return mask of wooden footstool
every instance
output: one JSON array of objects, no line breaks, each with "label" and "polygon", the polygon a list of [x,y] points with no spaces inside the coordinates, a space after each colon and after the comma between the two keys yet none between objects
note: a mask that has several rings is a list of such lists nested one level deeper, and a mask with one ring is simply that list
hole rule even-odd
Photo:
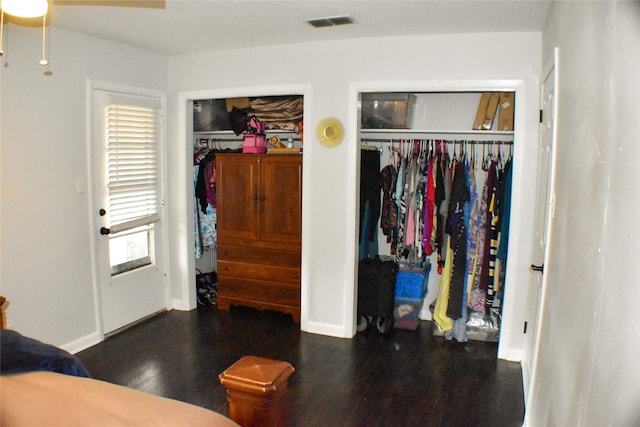
[{"label": "wooden footstool", "polygon": [[276,427],[287,425],[283,398],[287,390],[288,379],[295,370],[292,365],[286,362],[253,356],[244,356],[219,375],[219,380],[227,390],[230,418],[244,427],[259,427],[263,426]]}]

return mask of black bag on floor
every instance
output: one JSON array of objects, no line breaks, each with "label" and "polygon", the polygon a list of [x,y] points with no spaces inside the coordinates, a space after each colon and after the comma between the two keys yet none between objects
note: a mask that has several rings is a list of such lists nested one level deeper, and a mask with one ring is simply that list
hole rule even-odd
[{"label": "black bag on floor", "polygon": [[393,315],[394,303],[395,283],[398,266],[395,260],[390,259],[386,260],[379,257],[373,258],[365,258],[360,260],[358,270],[358,331],[364,331],[371,324],[375,324],[379,332],[384,333],[389,331],[393,325]]},{"label": "black bag on floor", "polygon": [[216,305],[217,291],[217,275],[215,271],[204,273],[200,272],[200,270],[196,270],[196,288],[197,292],[196,295],[198,304],[203,305]]}]

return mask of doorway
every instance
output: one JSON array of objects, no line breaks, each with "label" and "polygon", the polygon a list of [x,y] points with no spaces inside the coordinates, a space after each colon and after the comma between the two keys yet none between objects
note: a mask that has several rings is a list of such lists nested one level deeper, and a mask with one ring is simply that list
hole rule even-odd
[{"label": "doorway", "polygon": [[[193,310],[197,304],[195,281],[196,270],[195,243],[194,231],[195,223],[193,191],[193,176],[194,172],[193,159],[194,121],[194,101],[239,98],[243,97],[301,95],[304,99],[305,119],[311,110],[311,88],[307,85],[294,85],[247,87],[204,90],[181,92],[178,97],[178,105],[181,112],[178,116],[178,142],[173,153],[179,165],[184,165],[184,169],[179,169],[182,174],[173,181],[182,187],[176,193],[181,195],[171,207],[176,223],[183,229],[174,236],[175,248],[179,250],[175,255],[172,282],[180,285],[173,288],[174,307],[183,310]],[[302,303],[301,322],[305,321],[304,297],[308,285],[307,272],[307,242],[308,226],[305,213],[309,210],[308,192],[303,188],[302,205],[302,237],[301,282]],[[308,144],[304,147],[303,162],[303,186],[309,182],[308,154],[311,148]],[[308,130],[304,130],[302,139],[307,139]],[[216,261],[213,254],[211,264]]]},{"label": "doorway", "polygon": [[[349,101],[351,105],[358,106],[363,93],[376,92],[426,93],[503,91],[515,93],[515,111],[524,111],[525,100],[524,81],[508,81],[447,81],[425,82],[394,82],[377,84],[365,83],[354,83],[350,85]],[[505,274],[507,283],[504,298],[498,353],[499,358],[518,362],[521,356],[522,334],[521,324],[524,320],[521,311],[522,304],[526,304],[527,290],[513,284],[522,283],[524,275],[529,273],[516,267],[518,262],[507,264]],[[360,125],[361,121],[360,110],[354,107],[349,115],[349,140],[354,141],[350,155],[355,171],[360,171],[360,144],[361,136]],[[516,115],[514,124],[513,147],[514,170],[518,171],[522,167],[525,150],[524,124],[523,115]],[[354,289],[357,282],[358,241],[358,201],[354,199],[352,209],[354,222],[352,223],[354,239],[353,252],[353,265]],[[522,213],[521,194],[513,198],[511,216],[516,219],[509,227],[517,227]],[[510,260],[521,256],[522,249],[521,245],[513,245],[509,248]],[[360,182],[356,172],[353,187],[354,194],[359,194]],[[521,184],[522,176],[515,172],[513,186],[517,189]],[[354,291],[353,305],[354,331],[356,322],[357,302]]]}]

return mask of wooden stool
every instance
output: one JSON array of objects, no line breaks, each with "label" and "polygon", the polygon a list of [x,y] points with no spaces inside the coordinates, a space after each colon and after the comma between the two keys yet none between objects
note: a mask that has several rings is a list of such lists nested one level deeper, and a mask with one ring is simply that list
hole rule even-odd
[{"label": "wooden stool", "polygon": [[244,427],[257,427],[266,426],[273,427],[286,425],[285,409],[283,405],[283,398],[287,390],[288,379],[295,370],[289,363],[255,356],[244,356],[219,375],[219,380],[227,390],[230,418]]}]

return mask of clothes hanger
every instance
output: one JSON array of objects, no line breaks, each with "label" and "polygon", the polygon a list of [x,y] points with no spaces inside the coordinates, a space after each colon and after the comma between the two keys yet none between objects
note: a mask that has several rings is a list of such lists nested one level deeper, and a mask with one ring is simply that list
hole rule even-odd
[{"label": "clothes hanger", "polygon": [[487,149],[487,144],[483,144],[483,158],[482,169],[486,171],[490,170],[489,169],[489,165],[491,161],[490,156],[491,158],[491,154],[489,150],[489,153]]}]

